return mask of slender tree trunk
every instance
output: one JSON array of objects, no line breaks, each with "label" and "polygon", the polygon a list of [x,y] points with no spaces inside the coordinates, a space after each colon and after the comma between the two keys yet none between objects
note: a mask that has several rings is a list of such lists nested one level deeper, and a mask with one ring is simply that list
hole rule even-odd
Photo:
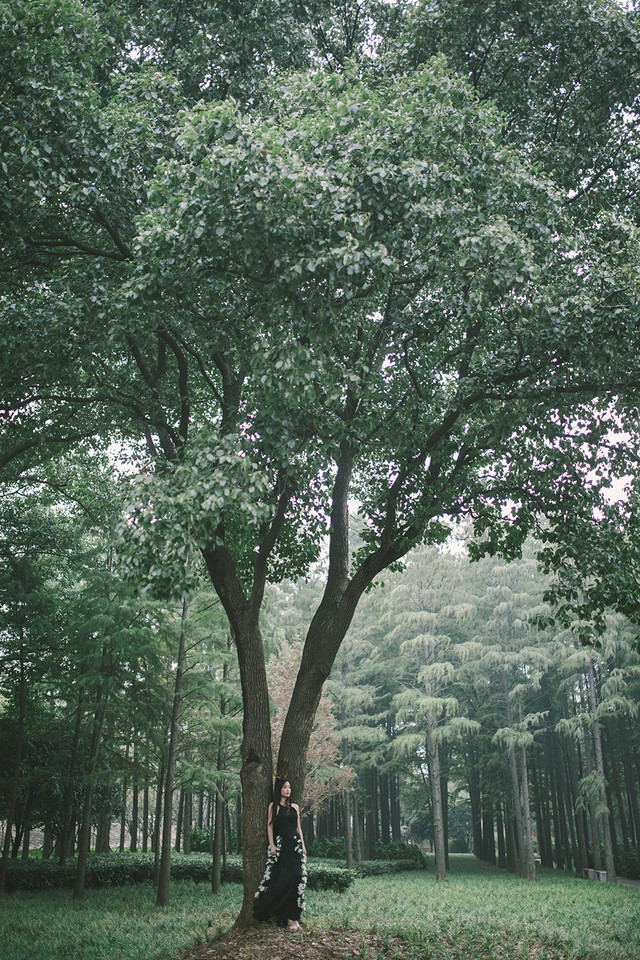
[{"label": "slender tree trunk", "polygon": [[86,779],[85,794],[81,823],[78,839],[78,853],[73,895],[74,900],[82,899],[84,895],[85,878],[87,861],[90,848],[91,830],[91,816],[95,778],[105,717],[109,694],[108,683],[113,671],[113,660],[110,645],[105,644],[103,651],[101,673],[104,679],[98,693],[97,706],[94,717],[88,772]]},{"label": "slender tree trunk", "polygon": [[496,811],[496,828],[498,843],[498,866],[501,868],[506,868],[507,864],[506,846],[505,842],[504,821],[503,819],[501,805],[498,803]]},{"label": "slender tree trunk", "polygon": [[344,830],[346,854],[346,865],[347,869],[353,869],[354,862],[353,853],[353,846],[352,823],[350,797],[349,793],[346,789],[343,793],[344,825]]},{"label": "slender tree trunk", "polygon": [[[65,795],[63,822],[59,852],[59,861],[61,865],[65,865],[69,844],[69,836],[71,827],[73,808],[74,781],[77,767],[83,709],[83,699],[81,693],[76,710],[74,730]],[[87,670],[84,663],[80,672],[81,678]]]},{"label": "slender tree trunk", "polygon": [[578,851],[577,868],[579,875],[588,867],[588,852],[584,818],[579,807],[580,796],[578,770],[578,762],[575,743],[572,738],[565,747],[568,755],[568,766],[570,781],[572,802],[571,807],[572,818],[575,822],[575,830],[577,838],[577,847]]},{"label": "slender tree trunk", "polygon": [[177,755],[179,725],[186,642],[186,626],[189,604],[185,595],[182,606],[181,623],[172,713],[170,724],[166,779],[164,790],[164,801],[162,842],[156,902],[156,906],[167,906],[169,901],[171,849],[172,811],[173,792]]},{"label": "slender tree trunk", "polygon": [[397,775],[391,775],[390,786],[391,820],[392,832],[392,841],[397,842],[402,840],[401,831],[401,827],[400,806],[398,780]]},{"label": "slender tree trunk", "polygon": [[18,701],[18,729],[16,738],[14,768],[6,822],[2,859],[0,863],[0,894],[5,892],[7,874],[11,848],[11,835],[16,812],[18,792],[21,775],[25,719],[26,691],[26,672],[24,642],[20,649],[20,675]]},{"label": "slender tree trunk", "polygon": [[517,847],[518,871],[521,876],[527,877],[526,851],[524,844],[524,823],[521,803],[520,786],[518,774],[517,761],[515,745],[511,744],[509,747],[509,754],[512,792],[515,835]]},{"label": "slender tree trunk", "polygon": [[471,811],[472,827],[472,845],[473,853],[478,859],[482,859],[481,800],[480,782],[475,747],[472,739],[469,746],[469,790]]},{"label": "slender tree trunk", "polygon": [[431,787],[433,818],[433,826],[436,872],[436,879],[440,881],[446,880],[446,864],[442,815],[440,763],[438,745],[436,739],[436,718],[430,710],[426,717],[427,729],[427,751],[429,763],[429,776]]},{"label": "slender tree trunk", "polygon": [[[142,849],[145,854],[148,850],[149,830],[149,786],[145,779],[145,784],[143,794],[143,813],[142,836]],[[145,777],[149,776],[147,771]]]},{"label": "slender tree trunk", "polygon": [[359,802],[358,798],[359,794],[358,784],[353,794],[353,824],[355,848],[355,858],[357,863],[361,863],[364,857],[362,831],[360,823]]},{"label": "slender tree trunk", "polygon": [[[122,789],[122,811],[120,823],[119,852],[124,854],[126,843],[127,808],[128,788],[128,778],[125,771]],[[128,741],[125,747],[125,769],[128,769],[128,765],[130,746]]]},{"label": "slender tree trunk", "polygon": [[180,852],[183,832],[183,822],[185,798],[185,793],[184,789],[180,789],[178,805],[178,810],[176,827],[175,846],[176,852]]},{"label": "slender tree trunk", "polygon": [[152,838],[152,846],[154,853],[154,874],[153,883],[157,889],[159,880],[162,825],[162,815],[164,792],[165,770],[165,758],[163,754],[159,767],[157,788],[156,792],[155,817]]},{"label": "slender tree trunk", "polygon": [[139,806],[138,765],[138,753],[137,740],[134,729],[133,773],[132,794],[132,809],[130,835],[130,850],[135,853],[138,848],[138,828]]},{"label": "slender tree trunk", "polygon": [[193,799],[193,795],[191,790],[185,790],[185,796],[183,814],[183,853],[188,856],[191,852],[191,837],[192,821]]},{"label": "slender tree trunk", "polygon": [[390,844],[391,837],[390,826],[389,793],[389,775],[383,772],[379,777],[379,784],[380,800],[379,804],[380,814],[380,830],[381,842],[386,845]]},{"label": "slender tree trunk", "polygon": [[529,881],[537,881],[534,856],[529,791],[528,771],[527,764],[526,750],[524,744],[521,747],[521,771],[523,802],[525,837],[526,863],[526,876]]},{"label": "slender tree trunk", "polygon": [[596,769],[600,785],[600,797],[601,819],[605,852],[605,860],[608,882],[616,882],[616,877],[610,819],[610,810],[607,803],[606,786],[599,719],[597,711],[597,702],[593,660],[590,655],[588,665],[588,685],[593,729]]}]

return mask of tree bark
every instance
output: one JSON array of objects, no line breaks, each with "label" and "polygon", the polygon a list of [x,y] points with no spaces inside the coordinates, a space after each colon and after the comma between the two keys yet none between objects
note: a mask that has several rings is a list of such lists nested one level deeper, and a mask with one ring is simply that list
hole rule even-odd
[{"label": "tree bark", "polygon": [[20,649],[20,674],[18,704],[18,729],[16,741],[14,766],[9,803],[9,807],[6,820],[4,842],[0,867],[0,894],[5,892],[9,858],[10,858],[11,834],[15,817],[22,764],[22,756],[24,736],[26,693],[26,673],[24,643]]},{"label": "tree bark", "polygon": [[593,731],[596,767],[600,788],[600,806],[607,877],[607,882],[616,882],[616,877],[610,819],[610,811],[607,803],[606,786],[599,719],[597,711],[597,701],[595,680],[593,664],[593,657],[589,656],[588,667],[588,685]]},{"label": "tree bark", "polygon": [[526,863],[526,876],[529,881],[537,881],[535,864],[533,846],[531,814],[530,806],[528,773],[526,751],[524,744],[521,747],[521,771],[523,802],[525,837]]},{"label": "tree bark", "polygon": [[430,710],[426,717],[427,729],[427,750],[429,766],[429,776],[431,788],[433,819],[433,830],[436,868],[436,879],[441,881],[446,880],[446,862],[444,842],[444,832],[442,818],[441,782],[439,751],[436,736],[436,718]]},{"label": "tree bark", "polygon": [[156,906],[167,906],[169,901],[171,849],[172,811],[173,792],[177,755],[179,725],[186,642],[186,624],[189,607],[189,603],[185,595],[182,606],[181,623],[172,712],[170,724],[166,779],[164,790],[164,803],[162,837],[162,847],[161,851],[156,902]]},{"label": "tree bark", "polygon": [[81,824],[78,839],[78,852],[73,894],[73,900],[83,899],[84,894],[85,878],[87,861],[90,847],[91,831],[91,815],[95,777],[98,762],[101,740],[109,694],[108,681],[113,671],[113,658],[109,643],[104,645],[102,658],[101,671],[103,679],[97,695],[97,705],[94,717],[88,771],[86,779],[85,792]]}]

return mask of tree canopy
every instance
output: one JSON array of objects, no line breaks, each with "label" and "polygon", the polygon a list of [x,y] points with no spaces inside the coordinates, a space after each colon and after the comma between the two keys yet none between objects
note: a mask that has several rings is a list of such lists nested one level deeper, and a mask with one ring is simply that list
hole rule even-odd
[{"label": "tree canopy", "polygon": [[[258,874],[271,759],[268,694],[258,619],[266,582],[303,573],[317,557],[323,535],[330,543],[326,589],[310,626],[280,748],[300,781],[320,693],[360,598],[377,575],[419,543],[443,540],[453,518],[471,516],[483,551],[516,555],[532,528],[591,508],[610,466],[629,473],[634,460],[638,371],[636,194],[629,173],[638,152],[632,118],[640,88],[636,14],[607,2],[483,6],[483,14],[445,2],[413,5],[315,4],[242,5],[118,4],[10,0],[2,5],[2,103],[2,377],[5,388],[2,462],[9,482],[62,447],[122,443],[143,470],[121,536],[136,581],[162,594],[185,589],[191,556],[199,550],[228,618],[237,648],[245,701],[243,755],[247,847],[246,892]],[[356,497],[365,523],[362,548],[351,556],[347,512]],[[621,415],[634,442],[615,443],[610,426]]]}]

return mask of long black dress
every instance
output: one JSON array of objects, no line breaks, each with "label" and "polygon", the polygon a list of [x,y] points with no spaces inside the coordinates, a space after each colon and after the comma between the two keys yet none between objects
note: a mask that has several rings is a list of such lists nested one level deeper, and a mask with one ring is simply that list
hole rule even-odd
[{"label": "long black dress", "polygon": [[255,895],[254,916],[257,920],[275,919],[284,925],[289,920],[298,921],[304,906],[304,894],[306,882],[306,859],[303,852],[302,842],[297,832],[298,824],[298,812],[291,806],[279,805],[273,828],[276,853],[269,853],[265,873]]}]

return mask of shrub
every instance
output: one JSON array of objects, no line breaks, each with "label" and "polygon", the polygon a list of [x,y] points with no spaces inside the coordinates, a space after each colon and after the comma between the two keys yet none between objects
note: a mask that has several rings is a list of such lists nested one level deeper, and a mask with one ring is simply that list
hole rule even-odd
[{"label": "shrub", "polygon": [[[154,854],[125,852],[89,856],[87,864],[85,883],[87,888],[128,885],[153,881]],[[18,860],[9,862],[7,881],[7,890],[39,890],[56,887],[73,887],[77,862],[71,860],[63,866],[52,860]],[[211,883],[212,873],[212,863],[210,854],[198,853],[188,855],[173,853],[171,861],[171,880]],[[341,892],[347,889],[355,877],[355,873],[342,867],[330,865],[310,865],[308,883],[309,889],[331,889]],[[242,883],[242,862],[238,855],[228,857],[222,876],[223,883]]]},{"label": "shrub", "polygon": [[356,866],[356,872],[359,877],[367,877],[384,875],[416,870],[426,869],[426,860],[422,854],[420,861],[416,859],[392,860],[377,860],[363,861]]},{"label": "shrub", "polygon": [[192,852],[200,852],[207,853],[211,851],[211,830],[194,827],[190,832],[190,840]]},{"label": "shrub", "polygon": [[632,849],[628,851],[618,850],[616,854],[615,861],[616,871],[618,875],[626,879],[636,880],[640,880],[640,851],[637,849]]}]

